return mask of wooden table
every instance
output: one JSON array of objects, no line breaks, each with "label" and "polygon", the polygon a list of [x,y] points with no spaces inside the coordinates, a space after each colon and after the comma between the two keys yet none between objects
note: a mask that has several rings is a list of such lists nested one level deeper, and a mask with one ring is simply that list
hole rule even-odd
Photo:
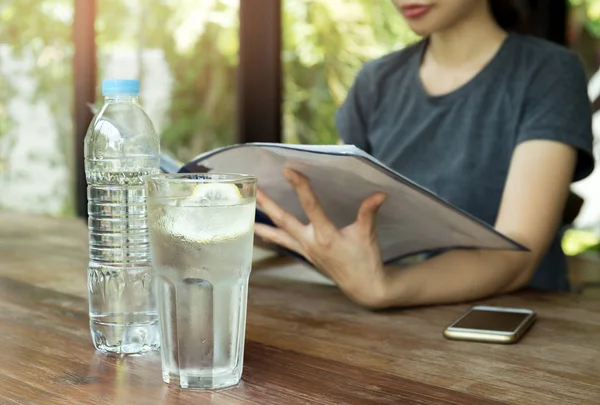
[{"label": "wooden table", "polygon": [[378,312],[370,312],[353,305],[334,287],[324,282],[302,265],[271,259],[256,264],[251,279],[244,374],[240,387],[212,393],[182,390],[168,386],[161,381],[158,354],[136,357],[108,357],[95,352],[89,335],[86,294],[86,228],[80,220],[54,219],[0,212],[0,404],[278,404],[501,404],[600,404],[600,299],[593,297],[526,292],[485,301],[490,304],[533,308],[539,313],[539,321],[520,343],[510,346],[446,341],[442,336],[442,329],[469,306],[463,305]]}]

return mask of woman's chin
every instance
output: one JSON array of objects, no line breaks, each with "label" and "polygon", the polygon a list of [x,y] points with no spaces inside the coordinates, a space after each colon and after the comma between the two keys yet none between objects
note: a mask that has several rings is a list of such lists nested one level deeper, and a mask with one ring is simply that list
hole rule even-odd
[{"label": "woman's chin", "polygon": [[442,19],[435,15],[429,15],[419,19],[405,19],[410,29],[418,35],[423,37],[431,35],[438,32],[442,32],[452,26],[453,21],[448,19]]},{"label": "woman's chin", "polygon": [[433,22],[431,18],[424,18],[419,20],[415,20],[405,19],[410,29],[415,33],[420,36],[427,36],[432,34],[440,29],[440,25],[438,21],[433,20]]},{"label": "woman's chin", "polygon": [[424,37],[429,35],[434,31],[431,27],[419,24],[409,24],[410,29],[416,34],[422,37]]}]

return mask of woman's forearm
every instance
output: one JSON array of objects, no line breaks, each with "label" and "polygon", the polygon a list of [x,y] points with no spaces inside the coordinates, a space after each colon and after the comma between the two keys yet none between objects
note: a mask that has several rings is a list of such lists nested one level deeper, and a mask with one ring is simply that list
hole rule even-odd
[{"label": "woman's forearm", "polygon": [[381,303],[381,307],[430,305],[469,301],[518,289],[526,285],[534,271],[535,261],[532,252],[482,251],[453,251],[438,255],[429,260],[405,267],[389,266],[385,269],[389,275],[386,291]]}]

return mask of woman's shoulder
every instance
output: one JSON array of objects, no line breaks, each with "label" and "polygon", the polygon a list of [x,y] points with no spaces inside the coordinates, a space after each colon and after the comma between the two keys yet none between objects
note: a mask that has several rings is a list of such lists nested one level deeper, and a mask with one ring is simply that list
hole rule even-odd
[{"label": "woman's shoulder", "polygon": [[565,46],[559,44],[542,38],[529,35],[513,33],[509,39],[514,60],[518,65],[525,66],[531,70],[542,70],[561,69],[574,70],[578,73],[583,72],[583,65],[579,56],[573,51]]},{"label": "woman's shoulder", "polygon": [[517,94],[523,93],[525,101],[529,100],[535,103],[550,98],[562,99],[561,102],[571,102],[575,99],[587,98],[587,88],[588,78],[582,61],[576,53],[565,46],[540,38],[526,35],[512,34],[506,47],[510,52],[505,52],[501,65],[504,70],[505,85],[514,89]]},{"label": "woman's shoulder", "polygon": [[566,47],[538,38],[519,35],[514,42],[515,56],[513,62],[518,66],[519,72],[513,72],[512,78],[519,74],[521,78],[514,81],[516,86],[522,87],[525,91],[523,101],[524,112],[518,138],[518,142],[536,139],[558,141],[575,147],[579,154],[574,180],[578,181],[588,176],[594,168],[592,121],[591,103],[589,99],[587,78],[583,64],[578,55]]}]

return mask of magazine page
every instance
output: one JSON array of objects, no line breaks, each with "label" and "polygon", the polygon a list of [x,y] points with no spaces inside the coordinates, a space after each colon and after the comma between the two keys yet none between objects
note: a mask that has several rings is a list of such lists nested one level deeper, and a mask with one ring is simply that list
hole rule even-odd
[{"label": "magazine page", "polygon": [[203,154],[186,165],[182,170],[192,172],[231,172],[257,175],[260,188],[282,207],[306,223],[307,219],[294,190],[283,176],[283,168],[291,168],[310,178],[311,186],[332,222],[338,227],[344,227],[355,221],[358,208],[364,199],[376,192],[387,193],[387,198],[378,215],[377,228],[383,260],[389,262],[414,254],[441,249],[461,248],[474,249],[526,249],[490,227],[388,168],[353,145],[326,145],[243,144],[226,147]]}]

